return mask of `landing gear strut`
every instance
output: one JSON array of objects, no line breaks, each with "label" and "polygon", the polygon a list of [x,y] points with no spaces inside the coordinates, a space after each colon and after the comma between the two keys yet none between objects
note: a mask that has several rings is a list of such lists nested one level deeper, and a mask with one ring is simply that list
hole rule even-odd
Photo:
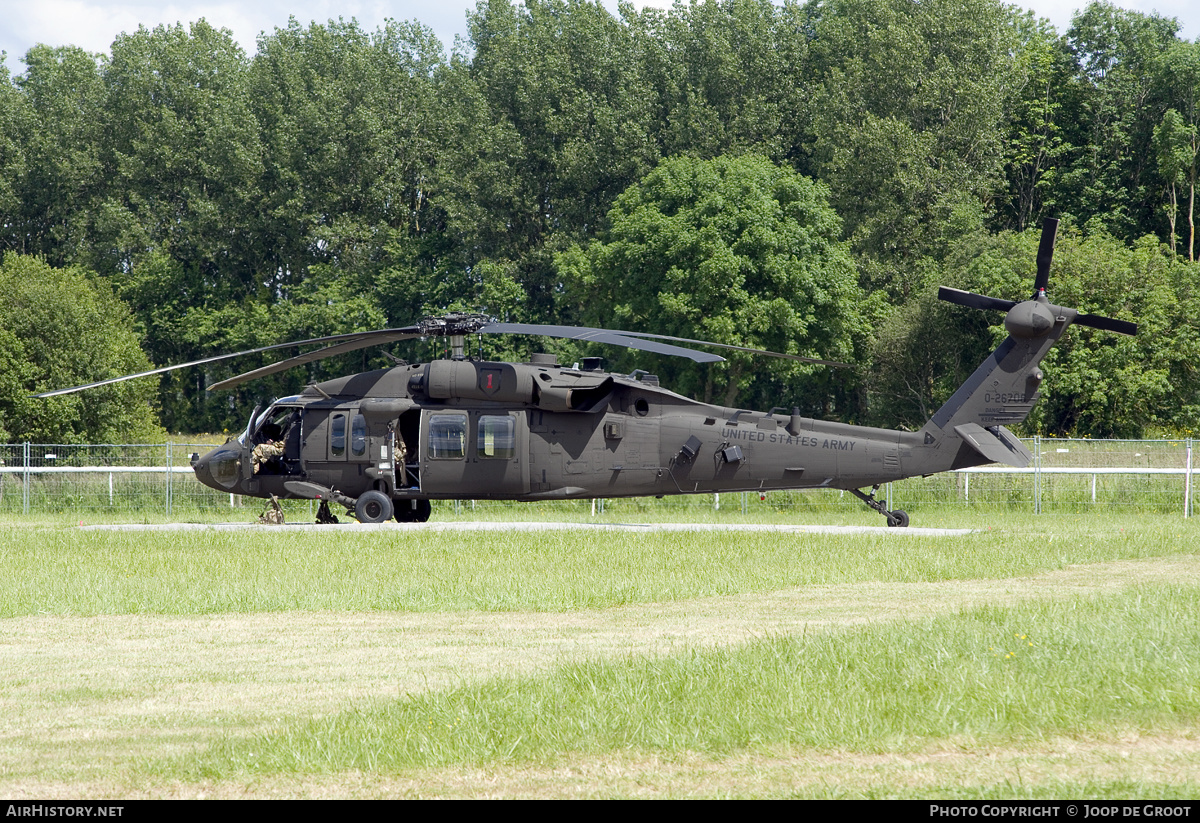
[{"label": "landing gear strut", "polygon": [[337,524],[339,521],[337,517],[331,513],[329,505],[327,500],[322,499],[317,509],[316,524]]},{"label": "landing gear strut", "polygon": [[905,511],[901,510],[888,511],[885,505],[874,498],[881,484],[876,484],[872,488],[870,495],[864,494],[861,490],[855,489],[849,490],[856,496],[864,502],[867,506],[885,516],[889,527],[907,527],[909,523],[909,516]]}]

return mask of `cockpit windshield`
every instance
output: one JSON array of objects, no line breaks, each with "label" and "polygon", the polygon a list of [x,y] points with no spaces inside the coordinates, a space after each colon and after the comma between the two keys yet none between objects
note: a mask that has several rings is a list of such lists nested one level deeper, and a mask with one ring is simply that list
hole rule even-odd
[{"label": "cockpit windshield", "polygon": [[260,419],[259,412],[262,405],[257,403],[249,418],[246,428],[243,432],[236,440],[243,445],[250,439],[251,432],[255,430],[256,424]]}]

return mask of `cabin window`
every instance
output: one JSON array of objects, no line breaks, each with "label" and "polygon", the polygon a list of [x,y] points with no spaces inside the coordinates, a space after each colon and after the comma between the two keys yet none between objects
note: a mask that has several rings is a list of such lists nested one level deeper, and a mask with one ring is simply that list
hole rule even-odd
[{"label": "cabin window", "polygon": [[513,459],[516,453],[516,440],[515,419],[510,416],[481,415],[478,420],[477,443],[477,454],[479,458],[494,459]]},{"label": "cabin window", "polygon": [[346,444],[346,415],[342,413],[337,413],[331,416],[330,439],[330,449],[331,455],[338,457],[345,454]]},{"label": "cabin window", "polygon": [[366,422],[364,416],[360,414],[355,414],[352,420],[351,429],[351,451],[354,456],[361,457],[366,454],[367,445],[366,441],[367,431]]},{"label": "cabin window", "polygon": [[453,459],[465,457],[467,422],[466,416],[457,414],[436,414],[429,417],[429,456],[434,459]]}]

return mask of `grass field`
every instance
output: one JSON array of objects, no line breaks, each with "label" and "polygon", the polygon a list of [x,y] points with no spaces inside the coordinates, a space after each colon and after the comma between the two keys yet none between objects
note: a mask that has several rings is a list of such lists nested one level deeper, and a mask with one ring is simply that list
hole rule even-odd
[{"label": "grass field", "polygon": [[[1200,558],[1195,521],[1163,515],[1025,516],[946,509],[922,510],[918,526],[976,529],[967,535],[924,537],[884,529],[855,535],[750,532],[422,531],[338,527],[316,533],[266,527],[246,531],[114,532],[8,519],[0,539],[0,795],[7,798],[200,797],[1197,797],[1200,791]],[[833,513],[807,522],[877,524],[873,515]]]}]

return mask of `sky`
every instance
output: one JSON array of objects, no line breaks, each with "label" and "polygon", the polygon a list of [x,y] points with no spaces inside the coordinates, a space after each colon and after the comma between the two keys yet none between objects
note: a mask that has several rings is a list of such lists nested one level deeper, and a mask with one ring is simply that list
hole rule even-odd
[{"label": "sky", "polygon": [[[152,28],[160,24],[189,23],[202,18],[215,27],[229,29],[250,56],[255,52],[258,34],[286,26],[290,15],[306,26],[310,21],[325,22],[332,18],[355,18],[365,31],[374,31],[385,19],[406,20],[416,19],[432,29],[449,53],[457,36],[466,37],[466,12],[475,7],[475,0],[243,0],[33,0],[0,0],[0,50],[7,52],[6,65],[14,75],[25,70],[21,59],[30,47],[41,42],[53,46],[76,45],[88,51],[108,53],[117,33],[136,31],[140,24]],[[1128,9],[1176,17],[1183,26],[1181,37],[1188,40],[1200,39],[1200,3],[1195,0],[1118,0],[1117,5]],[[1087,0],[1017,0],[1017,4],[1049,19],[1059,32],[1067,31],[1073,11],[1086,5]],[[670,7],[670,0],[634,0],[634,6]],[[615,14],[618,0],[603,0],[605,6]]]}]

